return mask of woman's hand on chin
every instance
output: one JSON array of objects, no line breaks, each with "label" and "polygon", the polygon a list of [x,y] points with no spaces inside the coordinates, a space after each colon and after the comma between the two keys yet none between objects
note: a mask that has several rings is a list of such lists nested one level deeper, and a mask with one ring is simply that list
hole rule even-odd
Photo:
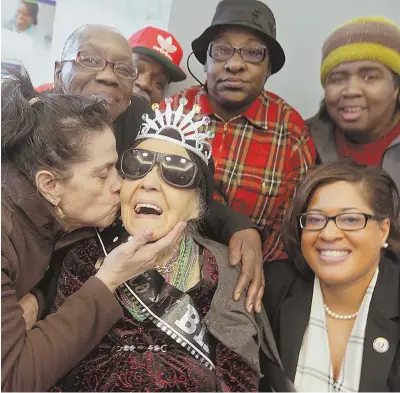
[{"label": "woman's hand on chin", "polygon": [[186,226],[186,222],[178,222],[169,233],[155,242],[151,243],[153,236],[153,231],[150,229],[140,229],[134,237],[129,241],[115,248],[105,259],[102,265],[96,275],[112,292],[121,284],[165,262],[165,255],[170,253],[181,236],[183,231]]}]

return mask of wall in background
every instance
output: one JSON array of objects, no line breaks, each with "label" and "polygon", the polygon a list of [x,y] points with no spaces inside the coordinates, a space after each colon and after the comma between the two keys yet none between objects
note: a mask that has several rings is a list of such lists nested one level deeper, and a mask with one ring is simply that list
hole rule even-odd
[{"label": "wall in background", "polygon": [[53,59],[58,59],[61,55],[62,49],[65,42],[69,35],[77,28],[85,24],[105,24],[117,28],[127,39],[136,31],[150,24],[167,30],[172,0],[148,0],[144,1],[138,0],[59,0],[57,5],[52,52]]},{"label": "wall in background", "polygon": [[[347,21],[360,16],[379,15],[389,17],[400,25],[400,0],[302,0],[263,0],[274,12],[277,24],[277,37],[285,51],[287,60],[282,70],[267,81],[266,88],[283,97],[306,118],[311,116],[316,112],[323,94],[319,81],[319,73],[321,50],[323,42],[334,29]],[[198,37],[210,23],[219,0],[201,0],[195,8],[190,0],[173,0],[169,28],[184,48],[184,52],[187,56],[191,51],[190,45],[193,39]],[[190,67],[199,80],[204,80],[205,76],[201,64],[192,56],[190,60]],[[188,73],[188,79],[178,84],[172,84],[170,88],[170,94],[197,83]],[[183,67],[186,72],[186,56],[183,60]]]},{"label": "wall in background", "polygon": [[[136,31],[147,25],[152,25],[164,29],[168,28],[169,18],[172,0],[148,0],[144,1],[136,0],[57,0],[51,48],[46,51],[36,50],[30,42],[31,47],[28,51],[20,48],[29,46],[20,33],[17,37],[11,37],[6,31],[2,38],[2,49],[6,46],[15,50],[25,52],[20,56],[26,65],[35,85],[53,81],[54,60],[60,59],[65,41],[74,30],[85,24],[104,24],[117,28],[127,39]],[[1,5],[2,9],[2,15],[13,17],[20,0],[3,0]],[[24,43],[16,45],[15,40],[17,38]],[[2,61],[4,58],[4,50],[2,50]]]},{"label": "wall in background", "polygon": [[[319,83],[320,52],[323,42],[334,29],[343,23],[358,16],[375,15],[388,16],[400,25],[400,0],[337,0],[333,1],[323,0],[264,0],[271,8],[276,15],[278,39],[286,52],[287,60],[285,66],[278,74],[271,77],[266,84],[267,89],[279,94],[300,111],[304,118],[315,114],[322,96],[322,89]],[[219,0],[77,0],[57,0],[56,10],[51,50],[45,52],[37,50],[27,57],[33,62],[29,67],[35,85],[52,81],[54,61],[60,58],[64,43],[73,30],[87,23],[97,23],[110,25],[120,30],[127,38],[139,29],[147,25],[151,25],[164,29],[169,29],[182,44],[185,55],[181,65],[186,71],[186,59],[191,50],[190,43],[210,24],[214,11]],[[1,5],[2,9],[2,18],[13,14],[19,0],[4,0]],[[171,84],[169,94],[173,93],[196,83],[190,74],[185,82]],[[192,55],[190,63],[192,70],[200,80],[204,80],[205,75],[201,66]],[[18,47],[14,40],[2,37],[2,50],[5,38],[10,47]]]},{"label": "wall in background", "polygon": [[2,38],[1,42],[2,56],[2,61],[11,60],[21,62],[29,71],[34,82],[39,83],[53,73],[51,61],[50,63],[53,31],[55,16],[55,6],[54,1],[48,0],[38,0],[38,23],[26,32],[17,33],[13,26],[17,10],[21,5],[21,0],[7,0],[1,2],[1,14]]}]

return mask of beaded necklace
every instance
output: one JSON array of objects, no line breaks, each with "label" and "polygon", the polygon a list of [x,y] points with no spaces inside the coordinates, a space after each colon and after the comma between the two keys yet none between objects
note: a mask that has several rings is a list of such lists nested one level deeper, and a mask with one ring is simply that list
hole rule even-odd
[{"label": "beaded necklace", "polygon": [[[162,274],[166,282],[172,285],[184,293],[188,289],[188,285],[197,265],[199,257],[199,246],[191,236],[184,234],[181,241],[179,248],[166,265],[158,267],[157,271]],[[132,315],[137,320],[140,322],[145,320],[146,316],[142,313],[141,308],[137,301],[132,302],[122,291],[118,291],[118,296],[121,302]]]}]

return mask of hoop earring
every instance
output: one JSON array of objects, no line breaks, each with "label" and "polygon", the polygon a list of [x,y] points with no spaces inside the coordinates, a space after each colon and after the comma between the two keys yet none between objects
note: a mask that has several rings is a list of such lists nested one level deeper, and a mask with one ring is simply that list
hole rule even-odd
[{"label": "hoop earring", "polygon": [[61,208],[57,205],[54,206],[55,213],[56,213],[60,220],[64,220],[65,216],[65,215]]}]

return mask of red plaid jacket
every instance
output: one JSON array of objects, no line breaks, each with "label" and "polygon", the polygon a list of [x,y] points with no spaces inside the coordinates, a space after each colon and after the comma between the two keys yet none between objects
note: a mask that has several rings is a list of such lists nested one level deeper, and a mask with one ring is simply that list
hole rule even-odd
[{"label": "red plaid jacket", "polygon": [[272,93],[264,91],[243,114],[225,122],[217,116],[211,106],[206,91],[198,85],[173,96],[173,109],[178,108],[180,97],[186,97],[188,101],[186,108],[190,110],[195,103],[201,105],[201,113],[195,117],[195,121],[207,114],[211,120],[207,130],[216,132],[212,144],[212,153],[215,163],[215,184],[214,199],[226,204],[235,210],[249,216],[262,232],[264,261],[286,258],[281,238],[281,228],[284,214],[292,198],[297,180],[309,169],[315,165],[315,148],[305,124],[300,115],[282,99]]}]

